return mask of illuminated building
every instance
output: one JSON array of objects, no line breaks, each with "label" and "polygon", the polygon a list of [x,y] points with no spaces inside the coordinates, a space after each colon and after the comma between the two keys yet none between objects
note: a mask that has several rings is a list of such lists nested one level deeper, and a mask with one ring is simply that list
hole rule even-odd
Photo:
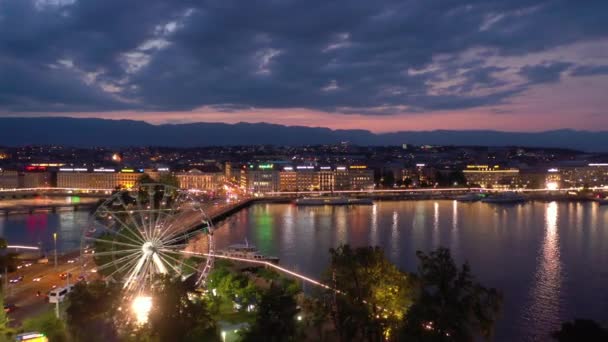
[{"label": "illuminated building", "polygon": [[591,187],[608,186],[608,163],[590,163],[585,165],[565,166],[561,166],[556,169],[561,179],[562,187]]},{"label": "illuminated building", "polygon": [[220,172],[203,172],[197,169],[193,169],[189,171],[184,173],[176,173],[175,175],[179,182],[180,188],[185,189],[193,189],[211,191],[217,191],[220,187],[225,178],[224,174]]},{"label": "illuminated building", "polygon": [[323,165],[318,173],[319,185],[319,190],[324,191],[333,191],[335,187],[335,176],[334,171],[332,171],[330,167],[323,167]]},{"label": "illuminated building", "polygon": [[19,186],[19,173],[16,171],[12,171],[4,170],[0,169],[0,189],[11,189],[18,188]]},{"label": "illuminated building", "polygon": [[350,184],[350,190],[355,190],[374,189],[374,174],[373,170],[367,169],[367,166],[359,165],[354,165],[349,167],[348,172]]},{"label": "illuminated building", "polygon": [[463,172],[469,186],[477,185],[484,188],[512,188],[517,187],[520,182],[519,177],[519,170],[514,168],[504,169],[497,165],[492,166],[486,165],[467,165],[466,169]]},{"label": "illuminated building", "polygon": [[296,172],[293,167],[289,166],[285,166],[283,170],[279,172],[279,187],[280,191],[298,191],[296,180],[297,176]]},{"label": "illuminated building", "polygon": [[309,191],[318,190],[319,186],[318,183],[318,175],[313,166],[306,165],[296,166],[296,188],[300,191]]},{"label": "illuminated building", "polygon": [[262,193],[278,191],[279,189],[279,172],[274,169],[274,164],[260,164],[256,165],[250,164],[244,166],[241,170],[240,184],[241,188],[253,193]]},{"label": "illuminated building", "polygon": [[67,188],[83,188],[100,189],[127,188],[132,188],[143,173],[143,169],[127,169],[117,170],[109,168],[96,168],[91,171],[85,168],[60,168],[57,174],[57,186]]}]

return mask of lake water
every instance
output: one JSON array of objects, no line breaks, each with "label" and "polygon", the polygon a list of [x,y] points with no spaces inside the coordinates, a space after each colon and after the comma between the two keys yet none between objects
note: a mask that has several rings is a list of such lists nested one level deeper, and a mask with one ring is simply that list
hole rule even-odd
[{"label": "lake water", "polygon": [[[327,266],[329,258],[328,249],[346,243],[357,246],[378,245],[383,247],[388,258],[404,270],[415,272],[417,264],[415,254],[417,250],[429,251],[439,246],[449,247],[457,262],[469,261],[473,272],[484,285],[499,288],[505,297],[502,315],[497,327],[496,341],[548,340],[550,332],[558,328],[562,321],[577,318],[589,318],[604,322],[608,320],[608,247],[608,206],[601,207],[594,203],[552,203],[534,202],[521,205],[503,206],[480,203],[458,203],[454,201],[400,201],[396,202],[378,202],[373,206],[327,207],[300,207],[284,204],[257,204],[239,212],[217,226],[215,235],[218,248],[247,240],[258,247],[263,253],[280,257],[281,264],[318,279]],[[11,243],[36,244],[52,249],[52,232],[59,232],[59,249],[66,250],[78,248],[81,228],[86,225],[87,213],[69,213],[0,217],[0,235],[7,237]]]}]

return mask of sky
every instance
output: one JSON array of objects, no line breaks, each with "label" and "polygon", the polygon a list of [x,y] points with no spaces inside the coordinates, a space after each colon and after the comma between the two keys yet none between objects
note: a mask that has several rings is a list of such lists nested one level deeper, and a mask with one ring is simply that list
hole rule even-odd
[{"label": "sky", "polygon": [[154,124],[200,122],[259,122],[387,132],[405,130],[464,129],[490,129],[514,131],[540,131],[565,128],[599,131],[608,129],[608,0],[561,0],[543,1],[521,0],[238,0],[0,0],[0,116],[61,116],[143,120]]}]

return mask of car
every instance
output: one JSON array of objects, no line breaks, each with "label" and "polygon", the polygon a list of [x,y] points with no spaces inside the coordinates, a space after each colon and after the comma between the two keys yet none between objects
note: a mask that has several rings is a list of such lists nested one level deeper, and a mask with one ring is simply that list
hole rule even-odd
[{"label": "car", "polygon": [[76,259],[70,259],[66,262],[69,264],[72,264],[76,262]]},{"label": "car", "polygon": [[15,311],[17,308],[18,307],[14,304],[10,304],[6,303],[8,304],[4,304],[4,310],[7,314],[8,313]]},{"label": "car", "polygon": [[13,283],[17,283],[23,280],[25,278],[22,276],[18,276],[18,277],[10,279],[10,281],[8,282]]},{"label": "car", "polygon": [[27,268],[28,267],[32,266],[32,263],[31,262],[27,262],[22,265]]},{"label": "car", "polygon": [[63,272],[65,273],[61,273],[60,276],[60,277],[62,280],[66,280],[69,276],[70,279],[72,277],[71,273]]},{"label": "car", "polygon": [[38,276],[34,278],[33,279],[34,282],[40,282],[43,277],[41,274],[40,276]]}]

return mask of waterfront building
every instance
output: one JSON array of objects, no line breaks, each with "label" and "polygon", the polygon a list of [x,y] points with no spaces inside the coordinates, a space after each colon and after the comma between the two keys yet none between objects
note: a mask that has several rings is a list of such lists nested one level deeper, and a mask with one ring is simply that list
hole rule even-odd
[{"label": "waterfront building", "polygon": [[348,172],[350,187],[348,190],[368,190],[374,188],[374,171],[369,169],[364,165],[351,165],[348,170]]},{"label": "waterfront building", "polygon": [[55,173],[53,172],[42,171],[36,172],[28,172],[26,171],[19,175],[19,188],[38,188],[42,187],[47,188],[56,186],[56,178],[54,177]]},{"label": "waterfront building", "polygon": [[519,177],[519,169],[511,168],[502,168],[498,165],[490,166],[492,165],[467,165],[463,172],[469,186],[479,186],[485,188],[517,188],[520,182]]},{"label": "waterfront building", "polygon": [[0,169],[0,189],[11,189],[18,188],[19,186],[19,174],[17,171],[13,171],[5,170]]},{"label": "waterfront building", "polygon": [[563,166],[561,165],[556,168],[555,167],[556,173],[560,175],[562,186],[567,187],[595,187],[608,186],[608,163],[587,163],[589,164],[575,165],[567,165]]},{"label": "waterfront building", "polygon": [[253,193],[262,193],[278,191],[279,189],[279,171],[274,169],[274,164],[250,164],[244,166],[241,170],[240,184],[241,188]]},{"label": "waterfront building", "polygon": [[192,189],[208,191],[215,191],[219,190],[225,178],[224,173],[220,172],[203,172],[197,169],[193,169],[186,172],[180,173],[176,173],[175,175],[179,182],[180,188],[185,189]]},{"label": "waterfront building", "polygon": [[292,166],[287,166],[282,169],[279,173],[279,183],[280,183],[279,187],[280,191],[298,191],[297,184],[297,176],[296,172]]},{"label": "waterfront building", "polygon": [[335,187],[335,171],[331,171],[331,167],[327,166],[321,166],[318,172],[318,176],[319,190],[324,191],[333,191]]},{"label": "waterfront building", "polygon": [[319,181],[318,174],[315,170],[314,166],[308,165],[302,165],[300,166],[296,166],[296,188],[300,191],[313,191],[319,189]]},{"label": "waterfront building", "polygon": [[65,188],[78,188],[101,189],[126,188],[132,188],[137,182],[139,178],[143,173],[144,169],[127,169],[117,170],[110,168],[95,168],[91,170],[84,168],[60,168],[57,174],[57,186]]}]

